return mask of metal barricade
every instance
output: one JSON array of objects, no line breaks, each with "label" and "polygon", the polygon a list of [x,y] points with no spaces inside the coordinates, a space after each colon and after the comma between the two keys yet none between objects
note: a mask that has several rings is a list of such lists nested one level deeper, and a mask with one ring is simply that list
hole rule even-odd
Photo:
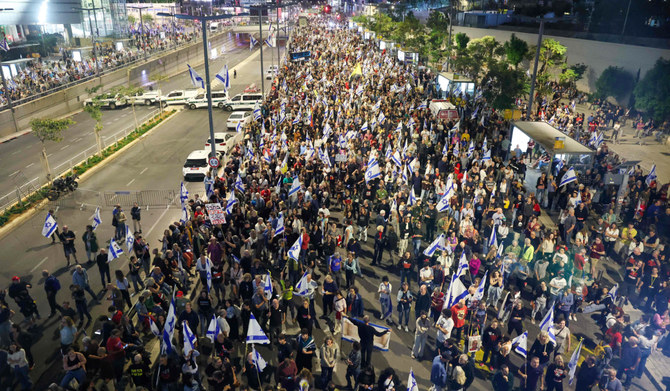
[{"label": "metal barricade", "polygon": [[176,204],[176,202],[179,198],[178,190],[143,190],[141,191],[108,191],[103,193],[104,204],[111,207],[116,205],[120,205],[123,207],[132,207],[136,201],[139,206],[144,208],[159,207],[165,208]]}]

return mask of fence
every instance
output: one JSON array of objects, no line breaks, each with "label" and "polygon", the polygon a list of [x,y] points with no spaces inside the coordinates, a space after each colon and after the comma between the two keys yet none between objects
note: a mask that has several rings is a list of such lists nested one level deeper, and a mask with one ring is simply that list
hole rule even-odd
[{"label": "fence", "polygon": [[[20,171],[11,177],[15,187],[14,190],[0,197],[0,213],[4,213],[5,211],[24,198],[48,183],[44,176],[39,176],[28,181],[23,172]],[[87,163],[90,158],[94,157],[98,152],[96,143],[57,165],[50,168],[54,178],[67,174],[73,167],[83,162]],[[136,128],[134,123],[111,135],[101,136],[102,146],[103,150],[113,144],[124,138]],[[138,117],[138,123],[140,125],[160,112],[160,108],[153,110],[143,117]]]},{"label": "fence", "polygon": [[136,201],[139,206],[144,208],[159,207],[165,208],[173,205],[177,205],[175,201],[179,199],[179,190],[143,190],[141,191],[107,191],[102,194],[105,206],[111,206],[120,205],[123,207],[132,207]]}]

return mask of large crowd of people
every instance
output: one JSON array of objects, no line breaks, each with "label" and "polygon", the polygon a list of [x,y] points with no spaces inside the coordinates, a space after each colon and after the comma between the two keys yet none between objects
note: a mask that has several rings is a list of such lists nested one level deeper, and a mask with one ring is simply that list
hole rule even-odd
[{"label": "large crowd of people", "polygon": [[[60,49],[60,59],[38,58],[32,61],[23,69],[19,70],[17,75],[6,80],[7,88],[11,101],[17,102],[33,96],[46,93],[79,80],[86,79],[98,72],[103,72],[143,58],[145,56],[168,49],[181,44],[191,42],[199,36],[197,29],[193,31],[187,31],[180,25],[175,27],[174,32],[171,26],[164,25],[148,26],[144,34],[139,30],[132,30],[127,46],[119,50],[114,46],[115,42],[96,42],[96,57],[92,50],[89,56],[77,61],[72,56],[72,50],[65,48]],[[3,86],[0,86],[0,107],[7,105],[6,92]],[[158,30],[165,32],[163,36],[159,35]]]},{"label": "large crowd of people", "polygon": [[[111,280],[107,252],[101,249],[90,226],[84,238],[88,260],[96,262],[113,305],[93,325],[97,332],[80,340],[85,317],[91,324],[85,294],[93,295],[85,269],[76,264],[70,287],[71,301],[59,303],[55,298],[61,284],[47,271],[43,272],[52,316],[61,316],[60,341],[64,375],[58,387],[92,389],[102,381],[123,390],[129,378],[135,386],[150,390],[251,389],[311,390],[340,388],[387,391],[403,388],[398,356],[382,367],[372,353],[374,338],[387,332],[369,325],[371,316],[415,340],[407,359],[430,360],[430,380],[433,390],[467,390],[479,378],[487,379],[495,391],[561,389],[571,375],[571,356],[576,347],[574,322],[603,331],[594,354],[580,361],[576,376],[576,389],[620,391],[642,374],[652,349],[670,350],[668,334],[670,289],[668,186],[637,168],[631,172],[625,204],[618,206],[603,178],[612,167],[605,143],[598,148],[594,166],[568,181],[569,167],[553,161],[533,183],[523,180],[542,154],[538,146],[510,146],[509,124],[483,100],[470,99],[457,122],[436,118],[429,109],[434,75],[429,70],[399,63],[388,53],[324,16],[291,31],[291,51],[311,51],[311,58],[303,62],[285,62],[252,122],[244,128],[244,140],[233,146],[221,171],[207,175],[203,197],[183,198],[188,216],[168,227],[155,247],[143,241],[138,206],[129,211],[135,237],[128,272],[116,270]],[[0,378],[12,371],[24,389],[30,389],[31,343],[20,326],[11,324],[12,308],[0,299],[0,341],[7,364]],[[30,326],[40,319],[30,295],[31,285],[16,277],[7,292]],[[593,132],[569,104],[558,100],[543,110],[547,121],[560,108],[556,121],[571,132]],[[256,321],[273,345],[268,367],[244,341],[255,331]],[[361,341],[340,346],[336,339],[345,315],[354,323]],[[130,222],[120,206],[114,209],[115,239],[123,245]],[[143,334],[161,339],[162,353],[153,364],[145,351]],[[213,224],[208,215],[207,203],[220,204],[226,211],[225,223]],[[76,253],[74,235],[64,226],[59,233],[68,258]],[[345,357],[346,384],[335,384],[332,377],[341,357]],[[188,299],[193,278],[200,283],[195,300]],[[644,315],[633,321],[625,308],[641,309]],[[362,299],[375,291],[378,305]],[[136,325],[128,317],[129,304],[133,304]],[[526,360],[513,358],[523,350]],[[523,336],[529,339],[520,351]]]}]

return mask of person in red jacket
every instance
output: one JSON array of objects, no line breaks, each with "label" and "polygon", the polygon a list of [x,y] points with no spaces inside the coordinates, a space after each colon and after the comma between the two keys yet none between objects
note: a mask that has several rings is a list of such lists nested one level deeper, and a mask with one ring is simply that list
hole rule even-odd
[{"label": "person in red jacket", "polygon": [[451,309],[452,318],[454,322],[454,326],[453,330],[452,335],[460,345],[460,343],[462,332],[464,328],[468,310],[464,299],[461,299],[458,303],[454,305]]}]

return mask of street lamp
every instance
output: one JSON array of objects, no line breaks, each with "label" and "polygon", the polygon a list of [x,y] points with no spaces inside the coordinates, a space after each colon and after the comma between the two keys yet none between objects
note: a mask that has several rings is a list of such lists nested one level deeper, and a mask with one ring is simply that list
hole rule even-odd
[{"label": "street lamp", "polygon": [[144,31],[144,27],[142,11],[148,8],[146,7],[142,7],[134,6],[136,7],[130,6],[126,6],[126,8],[132,9],[139,10],[140,16],[140,22],[141,40],[144,53],[145,61],[147,57],[147,56],[145,44]]},{"label": "street lamp", "polygon": [[201,24],[203,39],[203,48],[205,72],[205,82],[207,101],[210,139],[212,139],[210,157],[216,157],[215,143],[213,142],[214,136],[211,91],[209,65],[209,55],[207,35],[207,22],[216,20],[232,18],[232,15],[220,15],[198,16],[182,14],[157,13],[157,16],[173,16],[178,19],[193,20],[198,20]]},{"label": "street lamp", "polygon": [[97,17],[95,17],[95,11],[102,9],[101,7],[91,7],[87,8],[77,7],[72,7],[73,10],[86,11],[88,14],[89,27],[91,32],[91,36],[93,56],[95,60],[96,72],[99,76],[100,72],[97,56],[96,43],[95,37],[93,33],[93,28],[91,18],[91,14],[90,16],[91,11],[94,11],[94,15],[96,24],[96,33],[99,38],[99,33],[97,23]]}]

